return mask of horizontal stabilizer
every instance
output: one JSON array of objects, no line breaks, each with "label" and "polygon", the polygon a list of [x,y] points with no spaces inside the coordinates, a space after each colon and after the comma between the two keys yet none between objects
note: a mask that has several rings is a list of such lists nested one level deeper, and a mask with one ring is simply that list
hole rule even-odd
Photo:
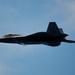
[{"label": "horizontal stabilizer", "polygon": [[75,41],[73,40],[63,40],[63,42],[70,43],[75,43]]}]

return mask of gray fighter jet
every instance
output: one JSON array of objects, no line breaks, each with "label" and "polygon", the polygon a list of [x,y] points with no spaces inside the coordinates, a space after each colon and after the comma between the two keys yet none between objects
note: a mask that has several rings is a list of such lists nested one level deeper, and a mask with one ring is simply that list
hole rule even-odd
[{"label": "gray fighter jet", "polygon": [[0,42],[5,43],[11,43],[16,44],[20,44],[25,45],[23,44],[28,45],[29,45],[32,44],[30,45],[35,44],[42,44],[50,46],[58,46],[62,43],[61,42],[71,43],[75,43],[75,41],[71,40],[68,40],[64,37],[69,36],[63,32],[62,28],[58,28],[56,22],[49,22],[49,25],[46,32],[39,32],[29,35],[26,36],[22,36],[18,34],[7,34],[0,38]]}]

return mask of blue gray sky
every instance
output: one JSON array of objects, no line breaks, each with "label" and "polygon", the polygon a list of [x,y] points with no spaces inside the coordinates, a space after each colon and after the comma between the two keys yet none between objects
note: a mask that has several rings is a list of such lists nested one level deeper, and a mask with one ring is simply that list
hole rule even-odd
[{"label": "blue gray sky", "polygon": [[[69,39],[74,39],[75,41],[75,1],[73,0],[0,0],[0,36],[2,36],[7,33],[15,33],[23,35],[28,35],[37,32],[42,31],[46,31],[47,27],[49,22],[56,22],[60,28],[63,28],[64,32],[70,35],[66,38]],[[4,44],[0,43],[0,75],[75,75],[75,44],[71,44],[63,43],[58,47],[53,47],[42,45],[26,45],[26,46],[10,44]]]}]

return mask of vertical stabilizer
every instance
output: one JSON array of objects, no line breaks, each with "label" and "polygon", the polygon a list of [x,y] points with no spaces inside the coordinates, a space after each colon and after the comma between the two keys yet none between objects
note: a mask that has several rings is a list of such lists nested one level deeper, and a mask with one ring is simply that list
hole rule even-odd
[{"label": "vertical stabilizer", "polygon": [[61,34],[59,28],[57,26],[56,22],[49,22],[48,29],[47,27],[47,32],[48,34],[53,36],[57,36]]},{"label": "vertical stabilizer", "polygon": [[63,29],[61,28],[59,28],[60,33],[63,34],[64,34]]}]

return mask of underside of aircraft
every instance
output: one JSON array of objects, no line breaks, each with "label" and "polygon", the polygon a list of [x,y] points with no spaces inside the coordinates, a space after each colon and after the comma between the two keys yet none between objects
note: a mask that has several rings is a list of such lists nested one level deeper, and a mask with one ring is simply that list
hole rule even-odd
[{"label": "underside of aircraft", "polygon": [[7,34],[0,38],[0,42],[5,43],[11,43],[16,44],[20,44],[25,45],[23,44],[27,45],[38,44],[42,44],[50,46],[58,46],[62,43],[61,42],[71,43],[75,43],[75,41],[71,40],[68,40],[64,37],[69,36],[63,32],[62,28],[58,28],[57,24],[55,23],[57,22],[49,22],[49,24],[46,32],[39,32],[25,36],[24,36],[17,34]]}]

